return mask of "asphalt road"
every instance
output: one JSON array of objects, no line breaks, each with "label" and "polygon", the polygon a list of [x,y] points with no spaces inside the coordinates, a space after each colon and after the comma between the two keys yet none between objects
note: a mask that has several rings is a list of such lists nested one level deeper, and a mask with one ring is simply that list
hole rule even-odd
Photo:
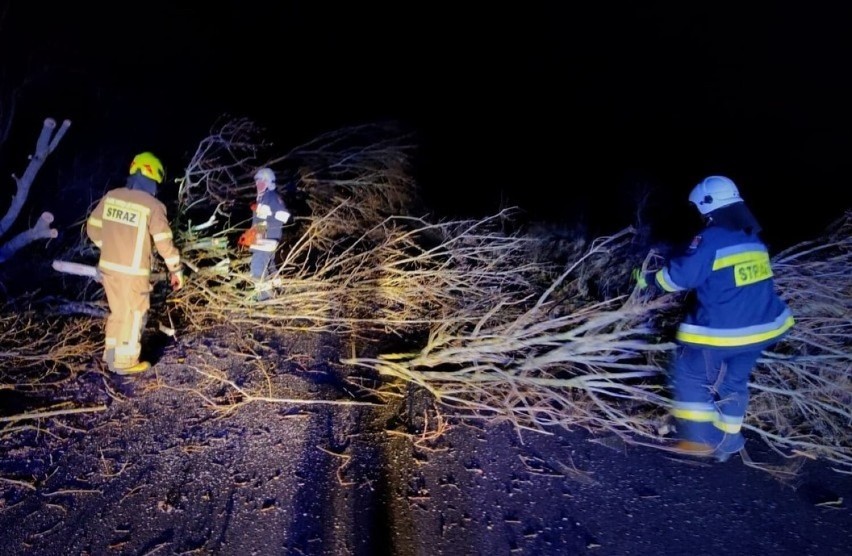
[{"label": "asphalt road", "polygon": [[[223,382],[209,379],[219,371],[246,390],[314,400],[350,399],[328,363],[332,352],[316,346],[273,346],[281,354],[268,378],[247,373],[246,359],[234,358],[223,338],[207,339],[168,349],[154,373],[114,399],[104,393],[104,376],[95,370],[80,378],[80,395],[109,406],[106,411],[68,420],[47,422],[41,430],[2,439],[0,449],[0,554],[79,555],[85,554],[350,555],[493,555],[516,554],[668,555],[772,554],[813,555],[848,554],[852,539],[852,478],[809,461],[794,480],[784,483],[766,471],[744,465],[738,456],[723,464],[671,457],[663,451],[588,436],[584,431],[517,434],[508,424],[483,428],[456,424],[435,442],[423,443],[405,431],[406,403],[377,406],[349,406],[248,401]],[[753,442],[749,450],[754,460],[771,462],[772,453]],[[287,351],[318,354],[311,360],[290,357]]]}]

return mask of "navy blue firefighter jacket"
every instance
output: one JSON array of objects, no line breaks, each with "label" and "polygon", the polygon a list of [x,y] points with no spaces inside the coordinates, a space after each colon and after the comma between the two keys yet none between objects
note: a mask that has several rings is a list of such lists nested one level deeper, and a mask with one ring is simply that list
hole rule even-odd
[{"label": "navy blue firefighter jacket", "polygon": [[716,226],[708,226],[693,241],[686,253],[669,261],[667,265],[655,274],[656,285],[668,292],[696,290],[696,305],[679,327],[676,337],[678,343],[704,349],[762,349],[778,341],[795,323],[789,307],[776,293],[768,249],[755,233]]},{"label": "navy blue firefighter jacket", "polygon": [[252,225],[258,230],[259,234],[257,238],[250,248],[254,250],[271,252],[275,250],[282,235],[282,228],[289,220],[291,215],[279,194],[273,189],[267,189],[257,197],[253,215]]}]

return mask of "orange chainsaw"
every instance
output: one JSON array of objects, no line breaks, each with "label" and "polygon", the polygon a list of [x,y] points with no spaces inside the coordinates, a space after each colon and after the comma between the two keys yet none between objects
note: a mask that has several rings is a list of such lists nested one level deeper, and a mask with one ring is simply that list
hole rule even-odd
[{"label": "orange chainsaw", "polygon": [[243,232],[238,241],[238,245],[244,248],[248,248],[256,242],[257,236],[257,230],[254,226]]}]

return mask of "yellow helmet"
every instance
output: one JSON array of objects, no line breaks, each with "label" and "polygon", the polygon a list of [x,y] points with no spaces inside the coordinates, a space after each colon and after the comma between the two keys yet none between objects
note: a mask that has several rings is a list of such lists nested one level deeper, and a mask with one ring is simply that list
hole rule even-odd
[{"label": "yellow helmet", "polygon": [[130,166],[129,174],[132,175],[139,171],[145,176],[155,181],[156,183],[161,184],[165,176],[164,168],[159,159],[150,152],[144,152],[135,156]]}]

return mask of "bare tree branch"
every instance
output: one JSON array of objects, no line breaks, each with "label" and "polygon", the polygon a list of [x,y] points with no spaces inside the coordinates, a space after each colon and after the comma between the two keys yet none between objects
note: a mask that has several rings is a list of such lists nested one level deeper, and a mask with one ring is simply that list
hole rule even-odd
[{"label": "bare tree branch", "polygon": [[18,234],[5,244],[0,247],[0,265],[13,256],[16,252],[30,243],[40,239],[50,239],[58,237],[58,231],[50,227],[54,219],[53,215],[49,212],[44,212],[33,226],[29,229]]},{"label": "bare tree branch", "polygon": [[[30,161],[22,177],[12,176],[16,180],[17,189],[7,212],[0,222],[0,238],[6,234],[17,219],[27,199],[34,179],[47,157],[57,146],[71,124],[70,120],[65,120],[60,128],[54,133],[56,122],[51,118],[46,118],[37,142],[35,154],[30,157]],[[38,239],[55,238],[57,234],[56,230],[49,229],[54,217],[51,213],[45,212],[31,229],[21,233],[6,244],[0,247],[0,263],[2,263],[27,244]]]}]

